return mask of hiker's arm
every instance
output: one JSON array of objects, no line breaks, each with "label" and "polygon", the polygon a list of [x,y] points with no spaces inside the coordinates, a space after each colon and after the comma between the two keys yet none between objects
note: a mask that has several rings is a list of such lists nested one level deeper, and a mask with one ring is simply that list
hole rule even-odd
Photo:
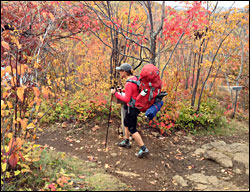
[{"label": "hiker's arm", "polygon": [[125,96],[123,96],[117,92],[115,94],[116,98],[126,103],[129,103],[132,95],[132,88],[130,83],[126,83],[125,88]]}]

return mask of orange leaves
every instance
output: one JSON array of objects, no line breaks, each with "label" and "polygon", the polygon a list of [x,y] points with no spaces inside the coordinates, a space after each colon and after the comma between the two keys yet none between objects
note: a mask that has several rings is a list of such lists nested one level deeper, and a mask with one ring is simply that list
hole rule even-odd
[{"label": "orange leaves", "polygon": [[92,132],[93,130],[94,132],[100,128],[98,125],[96,125],[92,128]]},{"label": "orange leaves", "polygon": [[16,139],[12,136],[10,141],[8,145],[9,149],[13,151],[14,152],[15,152],[21,149],[22,146],[24,142],[21,138],[16,138]]},{"label": "orange leaves", "polygon": [[16,38],[16,44],[18,49],[21,49],[22,46]]},{"label": "orange leaves", "polygon": [[[17,95],[20,101],[23,102],[24,100],[24,96],[25,88],[27,87],[24,86],[22,87],[17,87]],[[38,88],[36,87],[32,87],[33,91],[34,91],[35,97],[39,97],[40,96],[40,92]]]},{"label": "orange leaves", "polygon": [[22,87],[17,87],[17,95],[19,99],[23,102],[24,98],[24,88]]},{"label": "orange leaves", "polygon": [[52,21],[56,20],[55,19],[53,14],[51,13],[49,13],[49,16]]},{"label": "orange leaves", "polygon": [[24,119],[20,119],[21,126],[24,131],[27,127],[27,121],[26,123],[27,119],[26,120]]},{"label": "orange leaves", "polygon": [[42,87],[42,90],[43,96],[46,100],[47,99],[49,98],[49,94],[52,92],[48,89],[50,88]]},{"label": "orange leaves", "polygon": [[68,184],[68,180],[70,180],[70,178],[68,177],[62,176],[62,177],[57,179],[57,183],[62,187],[64,187],[64,184]]},{"label": "orange leaves", "polygon": [[37,97],[39,97],[40,93],[40,90],[36,87],[32,87],[35,95]]},{"label": "orange leaves", "polygon": [[10,49],[9,44],[7,42],[3,41],[1,41],[1,45],[8,50]]}]

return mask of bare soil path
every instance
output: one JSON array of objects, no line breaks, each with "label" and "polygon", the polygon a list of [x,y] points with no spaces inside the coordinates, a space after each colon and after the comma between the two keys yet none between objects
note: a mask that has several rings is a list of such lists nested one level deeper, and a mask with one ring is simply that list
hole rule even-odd
[{"label": "bare soil path", "polygon": [[231,158],[233,165],[228,167],[223,166],[214,159],[207,157],[204,152],[206,145],[218,142],[225,147],[235,143],[244,145],[249,147],[249,128],[240,132],[236,135],[230,136],[188,136],[184,133],[180,131],[168,136],[162,137],[155,129],[149,128],[140,128],[139,130],[146,145],[150,151],[150,155],[147,158],[139,159],[134,155],[139,149],[132,139],[132,149],[124,149],[117,146],[117,143],[123,139],[117,135],[117,128],[120,124],[119,119],[113,119],[109,132],[108,143],[107,142],[108,150],[104,150],[105,139],[107,126],[106,122],[94,124],[94,122],[85,124],[77,128],[75,124],[71,123],[56,124],[42,132],[37,139],[37,144],[47,145],[53,150],[64,152],[72,156],[76,156],[84,161],[95,162],[97,167],[105,169],[107,173],[113,175],[121,181],[129,186],[131,190],[155,191],[164,190],[168,191],[177,190],[211,190],[215,191],[220,190],[226,190],[230,191],[239,190],[249,190],[249,149],[248,152],[248,157],[244,158],[247,162],[240,162],[234,157]]}]

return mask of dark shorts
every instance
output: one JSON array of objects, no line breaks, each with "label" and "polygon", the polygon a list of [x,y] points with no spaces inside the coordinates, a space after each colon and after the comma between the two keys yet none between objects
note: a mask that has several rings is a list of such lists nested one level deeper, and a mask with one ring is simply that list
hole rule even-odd
[{"label": "dark shorts", "polygon": [[136,130],[137,122],[137,117],[140,112],[137,108],[130,108],[126,110],[126,113],[124,121],[124,126],[125,124],[126,128],[127,126],[131,134],[133,134],[138,131]]}]

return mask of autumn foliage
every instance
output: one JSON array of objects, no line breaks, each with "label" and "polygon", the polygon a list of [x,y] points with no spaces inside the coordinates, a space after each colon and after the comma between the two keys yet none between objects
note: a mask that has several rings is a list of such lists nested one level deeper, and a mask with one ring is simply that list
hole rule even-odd
[{"label": "autumn foliage", "polygon": [[[186,2],[186,9],[178,10],[164,4],[158,4],[150,1],[144,2],[62,1],[3,1],[1,5],[1,160],[1,188],[10,179],[22,173],[31,172],[30,166],[39,159],[41,151],[36,153],[33,158],[30,151],[39,147],[30,142],[36,138],[37,131],[42,131],[40,124],[45,123],[70,121],[77,123],[83,123],[89,120],[94,120],[100,116],[104,119],[108,112],[110,94],[108,89],[112,86],[124,83],[119,80],[115,67],[125,62],[130,63],[135,69],[134,73],[138,75],[143,64],[152,63],[160,69],[163,83],[163,90],[169,93],[164,100],[164,104],[156,122],[151,120],[150,125],[159,128],[162,134],[177,129],[195,130],[195,126],[201,128],[217,121],[221,114],[215,113],[218,102],[209,100],[209,98],[220,98],[219,86],[243,85],[244,89],[239,94],[240,102],[235,104],[232,96],[233,92],[224,96],[228,100],[220,103],[225,107],[225,114],[231,113],[234,105],[239,107],[237,113],[249,109],[249,18],[248,7],[241,10],[231,9],[219,12],[216,6],[212,5],[208,2],[195,1],[191,3]],[[60,183],[67,182],[67,178],[61,178]]]}]

